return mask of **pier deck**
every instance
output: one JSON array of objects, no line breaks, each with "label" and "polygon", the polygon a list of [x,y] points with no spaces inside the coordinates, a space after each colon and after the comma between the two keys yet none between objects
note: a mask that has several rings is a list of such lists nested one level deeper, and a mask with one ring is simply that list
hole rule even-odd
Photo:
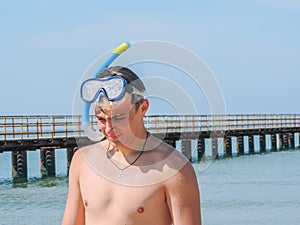
[{"label": "pier deck", "polygon": [[[181,152],[187,157],[191,159],[191,140],[197,140],[197,159],[201,160],[205,155],[206,148],[205,143],[206,138],[211,140],[211,156],[218,157],[218,143],[223,142],[223,156],[232,156],[232,149],[235,144],[239,155],[244,154],[244,146],[247,144],[250,154],[254,152],[254,136],[258,136],[259,140],[260,152],[266,151],[266,136],[270,134],[271,149],[276,150],[291,149],[295,148],[295,137],[300,134],[300,114],[244,114],[242,115],[186,115],[182,116],[172,115],[155,115],[144,117],[145,125],[149,132],[167,142],[175,147],[178,140],[181,140]],[[82,129],[81,115],[36,115],[34,116],[0,116],[0,153],[10,151],[12,155],[13,176],[15,181],[27,179],[27,159],[26,152],[32,150],[40,150],[41,157],[41,171],[44,176],[48,176],[55,175],[55,149],[63,148],[67,148],[67,164],[69,165],[76,147],[94,143],[88,139]],[[94,116],[91,116],[91,122],[93,129],[97,129],[97,123]],[[244,136],[248,136],[248,143],[245,143]],[[235,138],[236,143],[233,143],[232,138]]]}]

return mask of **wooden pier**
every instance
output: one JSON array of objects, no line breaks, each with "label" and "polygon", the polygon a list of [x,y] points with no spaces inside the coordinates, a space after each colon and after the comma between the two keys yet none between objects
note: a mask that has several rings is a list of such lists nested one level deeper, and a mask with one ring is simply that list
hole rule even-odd
[{"label": "wooden pier", "polygon": [[[248,115],[187,115],[183,116],[169,115],[165,115],[149,116],[145,117],[145,125],[149,132],[173,146],[180,141],[182,154],[183,154],[192,161],[192,140],[197,141],[197,152],[196,160],[203,160],[208,157],[218,158],[219,157],[230,157],[234,155],[255,154],[255,138],[259,143],[259,152],[266,152],[267,150],[276,151],[296,148],[295,140],[298,140],[299,147],[300,125],[300,114],[250,114]],[[27,151],[31,151],[40,150],[40,165],[42,177],[55,176],[55,149],[65,148],[67,152],[67,167],[69,167],[74,152],[78,146],[93,144],[85,135],[82,128],[81,116],[61,115],[46,116],[44,115],[37,115],[35,116],[0,116],[0,153],[10,151],[12,155],[12,174],[14,182],[22,182],[27,180]],[[97,129],[95,118],[91,116],[93,129]],[[206,147],[208,139],[211,145]],[[210,147],[210,154],[206,152]],[[269,143],[270,149],[266,148]],[[248,150],[245,153],[246,145]],[[232,149],[236,149],[235,153]]]}]

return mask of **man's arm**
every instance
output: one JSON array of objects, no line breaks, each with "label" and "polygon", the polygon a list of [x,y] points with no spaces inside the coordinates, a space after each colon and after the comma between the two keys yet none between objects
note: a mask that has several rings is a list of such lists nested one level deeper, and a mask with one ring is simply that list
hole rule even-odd
[{"label": "man's arm", "polygon": [[195,173],[193,167],[188,161],[187,164],[175,175],[168,180],[165,187],[166,193],[167,202],[173,221],[173,225],[201,225],[200,195],[197,181]]},{"label": "man's arm", "polygon": [[84,225],[85,223],[84,207],[80,191],[79,182],[79,172],[82,160],[82,159],[80,154],[78,150],[74,155],[71,164],[69,174],[69,189],[67,201],[63,218],[62,225]]}]

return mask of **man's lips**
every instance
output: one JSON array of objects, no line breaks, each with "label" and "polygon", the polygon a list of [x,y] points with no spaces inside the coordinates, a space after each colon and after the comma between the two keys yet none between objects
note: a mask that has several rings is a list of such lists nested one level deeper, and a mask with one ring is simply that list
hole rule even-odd
[{"label": "man's lips", "polygon": [[115,134],[111,134],[107,136],[109,137],[107,138],[114,140],[119,138],[120,136],[120,134],[116,135]]}]

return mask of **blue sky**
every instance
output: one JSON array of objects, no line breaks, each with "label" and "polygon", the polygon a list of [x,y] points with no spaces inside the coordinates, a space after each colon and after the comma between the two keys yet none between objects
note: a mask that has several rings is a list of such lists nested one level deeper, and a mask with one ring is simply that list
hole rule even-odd
[{"label": "blue sky", "polygon": [[0,56],[1,64],[0,69],[1,83],[0,94],[1,98],[0,115],[57,114],[71,114],[74,95],[79,81],[87,67],[97,58],[124,41],[159,40],[172,42],[186,47],[201,57],[214,73],[222,89],[228,113],[299,113],[300,107],[298,101],[300,94],[300,65],[299,61],[300,43],[300,2],[296,0],[218,0],[202,1],[198,0],[188,1],[101,1],[15,0],[0,0]]}]

